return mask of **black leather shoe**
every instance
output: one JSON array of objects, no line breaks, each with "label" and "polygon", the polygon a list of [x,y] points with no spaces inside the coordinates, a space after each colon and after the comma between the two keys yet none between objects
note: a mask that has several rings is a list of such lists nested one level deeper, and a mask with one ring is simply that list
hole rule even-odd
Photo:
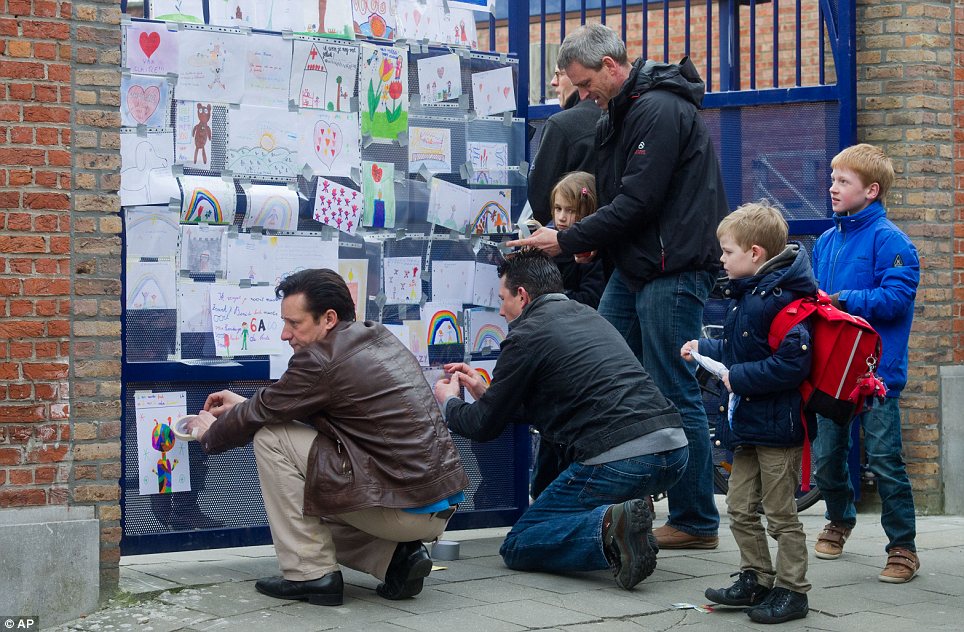
[{"label": "black leather shoe", "polygon": [[787,621],[806,617],[809,611],[807,594],[795,592],[785,588],[778,587],[773,589],[765,600],[758,605],[747,610],[747,615],[755,622],[768,624],[775,623],[782,623]]},{"label": "black leather shoe", "polygon": [[615,582],[622,588],[629,590],[654,572],[657,562],[658,545],[652,533],[652,516],[643,500],[636,499],[612,506],[607,510],[608,526],[603,533],[604,550],[612,566]]},{"label": "black leather shoe", "polygon": [[745,570],[739,573],[734,573],[730,576],[740,575],[730,588],[708,589],[704,593],[706,598],[715,603],[730,606],[754,606],[761,603],[771,590],[758,583],[757,574],[751,570]]},{"label": "black leather shoe", "polygon": [[312,605],[334,606],[343,605],[343,580],[341,571],[335,571],[315,580],[305,581],[295,581],[287,580],[282,577],[274,577],[261,579],[256,582],[255,587],[257,591],[268,596],[279,599],[308,601]]},{"label": "black leather shoe", "polygon": [[376,591],[379,596],[391,600],[399,600],[409,598],[421,592],[424,578],[430,574],[432,567],[432,560],[427,550],[421,541],[401,542],[396,548],[386,573],[385,582],[378,585]]}]

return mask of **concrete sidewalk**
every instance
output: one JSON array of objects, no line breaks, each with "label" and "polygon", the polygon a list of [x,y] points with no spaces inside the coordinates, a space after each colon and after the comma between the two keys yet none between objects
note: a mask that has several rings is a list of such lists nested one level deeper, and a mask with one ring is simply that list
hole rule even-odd
[{"label": "concrete sidewalk", "polygon": [[[709,613],[673,607],[676,603],[705,604],[704,589],[730,585],[729,574],[738,570],[739,556],[724,517],[717,551],[661,551],[656,572],[632,591],[616,588],[609,571],[565,576],[514,572],[504,567],[497,551],[507,528],[448,533],[445,538],[461,541],[461,560],[437,563],[420,596],[393,603],[375,595],[376,579],[345,569],[345,604],[341,607],[322,607],[267,598],[253,590],[256,578],[279,574],[272,546],[125,557],[121,563],[121,595],[97,612],[54,629],[93,631],[141,630],[155,632],[224,630],[241,631],[311,632],[331,629],[395,632],[413,631],[508,632],[527,630],[612,631],[686,629],[719,631],[768,628],[752,622],[739,610],[721,608]],[[812,544],[823,525],[822,502],[802,515],[811,546],[809,578],[814,587],[809,596],[811,610],[808,618],[780,625],[779,630],[873,631],[906,630],[964,630],[964,517],[918,517],[918,543],[922,564],[921,574],[907,585],[889,585],[876,579],[885,561],[883,533],[876,514],[862,514],[841,558],[834,561],[817,560],[812,554]],[[665,521],[665,502],[657,504],[657,525]]]}]

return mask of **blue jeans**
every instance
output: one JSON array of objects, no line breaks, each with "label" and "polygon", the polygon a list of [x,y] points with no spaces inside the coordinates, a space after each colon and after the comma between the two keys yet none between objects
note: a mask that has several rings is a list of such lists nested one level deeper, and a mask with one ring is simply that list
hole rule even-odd
[{"label": "blue jeans", "polygon": [[505,538],[499,551],[507,567],[516,570],[558,572],[602,570],[610,567],[603,550],[602,526],[605,513],[611,505],[646,496],[668,488],[678,480],[685,468],[687,460],[687,447],[682,447],[661,453],[639,456],[597,465],[572,464],[546,488],[520,518]]},{"label": "blue jeans", "polygon": [[[916,526],[915,509],[911,486],[902,457],[901,424],[898,398],[887,398],[882,402],[878,402],[860,418],[864,435],[864,448],[869,468],[876,477],[878,490],[882,505],[881,523],[888,539],[887,552],[893,547],[900,547],[915,551]],[[826,418],[818,417],[818,435],[813,444],[813,453],[816,467],[815,479],[826,504],[826,519],[850,528],[856,525],[856,510],[848,463],[851,441],[850,425],[842,426]]]},{"label": "blue jeans", "polygon": [[700,338],[704,305],[715,280],[711,273],[703,271],[684,272],[653,279],[638,292],[629,291],[617,269],[612,275],[602,297],[598,310],[623,336],[662,394],[675,404],[681,415],[690,450],[688,467],[679,482],[668,490],[669,512],[668,525],[693,536],[716,536],[719,528],[719,515],[714,498],[712,455],[707,420],[693,363],[682,361],[679,351],[684,342]]}]

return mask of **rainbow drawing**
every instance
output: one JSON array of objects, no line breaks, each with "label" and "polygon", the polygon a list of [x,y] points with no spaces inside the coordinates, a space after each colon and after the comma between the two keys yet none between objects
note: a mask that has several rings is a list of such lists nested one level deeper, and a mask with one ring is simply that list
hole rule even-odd
[{"label": "rainbow drawing", "polygon": [[488,346],[492,351],[496,351],[500,349],[501,342],[505,339],[505,332],[496,326],[491,324],[485,324],[479,328],[475,335],[472,347],[472,352],[482,352]]},{"label": "rainbow drawing", "polygon": [[198,187],[193,190],[183,219],[187,222],[199,222],[203,221],[213,223],[224,223],[223,210],[220,201],[207,189]]},{"label": "rainbow drawing", "polygon": [[257,210],[245,217],[244,227],[260,226],[265,228],[279,230],[292,230],[297,227],[293,220],[293,210],[289,200],[279,195],[271,195],[263,202]]},{"label": "rainbow drawing", "polygon": [[511,221],[509,213],[505,207],[498,201],[494,200],[489,200],[481,206],[481,209],[475,217],[473,221],[474,230],[476,234],[503,233],[508,232],[511,226]]},{"label": "rainbow drawing", "polygon": [[488,370],[484,368],[477,367],[473,367],[476,372],[480,375],[487,386],[491,385],[492,379],[490,374]]},{"label": "rainbow drawing", "polygon": [[162,283],[153,275],[149,273],[137,278],[128,290],[128,309],[168,309],[171,301],[162,288]]},{"label": "rainbow drawing", "polygon": [[458,326],[456,315],[452,310],[441,310],[434,313],[429,322],[427,341],[429,345],[444,344],[461,344],[464,342],[461,330]]}]

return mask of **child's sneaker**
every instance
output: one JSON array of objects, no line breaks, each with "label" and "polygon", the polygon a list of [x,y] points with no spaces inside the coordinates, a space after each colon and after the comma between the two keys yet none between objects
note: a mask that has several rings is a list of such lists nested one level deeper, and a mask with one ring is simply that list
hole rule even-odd
[{"label": "child's sneaker", "polygon": [[915,552],[905,548],[899,547],[892,547],[888,553],[888,559],[886,565],[878,577],[880,581],[888,583],[906,583],[915,577],[919,570],[920,564],[918,557]]},{"label": "child's sneaker", "polygon": [[730,588],[708,589],[704,593],[706,598],[715,603],[730,606],[751,606],[761,603],[771,590],[758,583],[757,574],[753,570],[745,570],[739,573],[733,573],[730,577],[740,575]]},{"label": "child's sneaker", "polygon": [[754,622],[767,624],[774,623],[780,623],[806,617],[809,610],[807,594],[792,591],[782,587],[777,587],[772,589],[766,599],[758,605],[749,609],[745,612]]},{"label": "child's sneaker", "polygon": [[851,533],[852,529],[841,525],[835,522],[830,522],[824,528],[822,532],[818,535],[818,539],[815,548],[815,556],[820,559],[832,560],[840,557],[843,551],[844,545]]}]

